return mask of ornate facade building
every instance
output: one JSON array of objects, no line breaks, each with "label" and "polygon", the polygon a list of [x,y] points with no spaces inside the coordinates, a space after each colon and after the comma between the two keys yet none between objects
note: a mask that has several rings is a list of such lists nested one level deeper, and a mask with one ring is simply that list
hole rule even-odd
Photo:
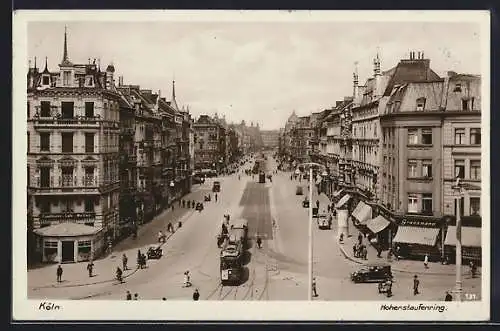
[{"label": "ornate facade building", "polygon": [[36,67],[29,69],[27,90],[28,100],[27,114],[28,118],[28,190],[31,196],[32,227],[36,236],[36,248],[37,260],[65,262],[81,261],[99,255],[120,233],[119,210],[119,165],[120,97],[114,86],[114,67],[110,64],[104,73],[96,63],[74,64],[69,60],[67,38],[65,31],[63,55],[58,71],[50,72],[46,58],[44,71],[40,72]]}]

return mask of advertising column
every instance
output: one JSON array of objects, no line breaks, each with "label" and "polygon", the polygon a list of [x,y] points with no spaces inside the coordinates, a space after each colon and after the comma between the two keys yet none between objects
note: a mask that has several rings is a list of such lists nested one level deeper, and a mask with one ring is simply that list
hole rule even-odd
[{"label": "advertising column", "polygon": [[349,233],[348,230],[348,210],[346,209],[337,209],[337,213],[338,231],[339,238],[342,233],[344,238],[347,238]]}]

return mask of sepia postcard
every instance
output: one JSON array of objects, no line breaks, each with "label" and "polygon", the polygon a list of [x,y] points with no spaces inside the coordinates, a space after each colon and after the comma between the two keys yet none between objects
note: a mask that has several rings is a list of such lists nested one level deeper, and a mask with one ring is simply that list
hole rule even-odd
[{"label": "sepia postcard", "polygon": [[490,180],[489,172],[490,80],[490,14],[484,11],[20,11],[13,13],[13,312],[14,321],[46,320],[263,321],[483,321],[490,317]]}]

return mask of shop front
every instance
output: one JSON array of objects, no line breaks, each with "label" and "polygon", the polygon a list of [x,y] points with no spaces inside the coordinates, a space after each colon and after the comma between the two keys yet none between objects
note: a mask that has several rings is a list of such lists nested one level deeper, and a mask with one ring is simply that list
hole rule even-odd
[{"label": "shop front", "polygon": [[99,256],[103,250],[104,244],[104,237],[101,229],[81,224],[66,222],[46,227],[35,230],[35,234],[37,235],[41,251],[42,261],[48,263],[70,263],[86,261],[93,259]]},{"label": "shop front", "polygon": [[366,228],[369,232],[369,237],[383,250],[389,250],[392,246],[392,242],[393,234],[395,234],[397,229],[397,222],[392,213],[388,209],[383,206],[379,204],[372,204],[372,218],[366,222]]},{"label": "shop front", "polygon": [[409,220],[404,218],[398,226],[396,234],[392,241],[395,253],[403,258],[418,259],[423,259],[426,254],[430,260],[436,261],[440,260],[440,253],[439,246],[441,235],[440,220],[433,220],[413,219]]},{"label": "shop front", "polygon": [[[463,262],[467,263],[473,261],[477,265],[481,265],[481,259],[482,255],[481,248],[481,228],[475,227],[462,226],[461,229],[462,256]],[[456,226],[448,226],[444,243],[446,260],[451,263],[455,263],[456,257],[457,228]]]}]

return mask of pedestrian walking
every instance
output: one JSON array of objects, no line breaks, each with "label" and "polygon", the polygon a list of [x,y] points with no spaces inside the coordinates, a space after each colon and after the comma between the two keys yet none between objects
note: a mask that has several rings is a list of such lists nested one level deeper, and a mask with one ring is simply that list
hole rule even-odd
[{"label": "pedestrian walking", "polygon": [[414,275],[413,284],[413,291],[414,295],[420,294],[419,293],[419,286],[420,282],[417,275]]},{"label": "pedestrian walking", "polygon": [[450,291],[446,291],[445,300],[443,301],[452,301],[452,295],[448,292]]},{"label": "pedestrian walking", "polygon": [[169,222],[167,226],[167,232],[173,233],[173,227],[171,222]]},{"label": "pedestrian walking", "polygon": [[196,201],[192,200],[192,207],[194,210],[195,206],[195,202]]},{"label": "pedestrian walking", "polygon": [[330,213],[331,209],[330,205],[327,205],[327,212]]},{"label": "pedestrian walking", "polygon": [[132,300],[138,300],[138,293],[135,293],[134,295],[134,299]]},{"label": "pedestrian walking", "polygon": [[219,201],[218,200],[218,195],[219,194],[215,193],[215,202]]},{"label": "pedestrian walking", "polygon": [[193,284],[191,284],[189,271],[186,271],[184,274],[184,283],[183,287],[189,287]]},{"label": "pedestrian walking", "polygon": [[425,269],[426,269],[430,268],[428,266],[428,255],[426,254],[424,258],[424,265]]},{"label": "pedestrian walking", "polygon": [[361,233],[359,233],[357,239],[358,237],[358,241],[360,245],[362,244],[363,236]]},{"label": "pedestrian walking", "polygon": [[381,258],[382,249],[379,244],[378,246],[377,244],[377,257],[380,258]]},{"label": "pedestrian walking", "polygon": [[130,291],[127,291],[126,294],[126,299],[127,301],[132,300],[132,295]]},{"label": "pedestrian walking", "polygon": [[259,249],[260,249],[262,244],[262,240],[261,240],[260,236],[257,236],[257,240],[256,241]]},{"label": "pedestrian walking", "polygon": [[320,201],[319,203],[319,200],[316,200],[316,206],[319,210]]},{"label": "pedestrian walking", "polygon": [[123,279],[122,277],[123,273],[121,269],[118,267],[117,266],[116,273],[116,279],[121,283],[123,283]]},{"label": "pedestrian walking", "polygon": [[316,282],[316,278],[313,278],[312,283],[312,292],[314,297],[318,297],[317,290]]},{"label": "pedestrian walking", "polygon": [[128,259],[125,253],[122,256],[122,266],[124,271],[127,270],[128,270],[128,265],[127,267]]},{"label": "pedestrian walking", "polygon": [[90,260],[87,266],[87,270],[88,270],[89,277],[92,277],[93,275],[93,269],[94,265],[92,261],[93,260]]},{"label": "pedestrian walking", "polygon": [[172,203],[171,207],[171,211],[174,212],[174,206]]},{"label": "pedestrian walking", "polygon": [[187,202],[187,208],[191,208],[191,202],[189,199]]},{"label": "pedestrian walking", "polygon": [[200,296],[198,289],[195,289],[194,293],[193,294],[193,299],[194,301],[198,301]]},{"label": "pedestrian walking", "polygon": [[56,274],[57,276],[57,282],[62,282],[62,278],[63,270],[60,264],[59,263]]}]

